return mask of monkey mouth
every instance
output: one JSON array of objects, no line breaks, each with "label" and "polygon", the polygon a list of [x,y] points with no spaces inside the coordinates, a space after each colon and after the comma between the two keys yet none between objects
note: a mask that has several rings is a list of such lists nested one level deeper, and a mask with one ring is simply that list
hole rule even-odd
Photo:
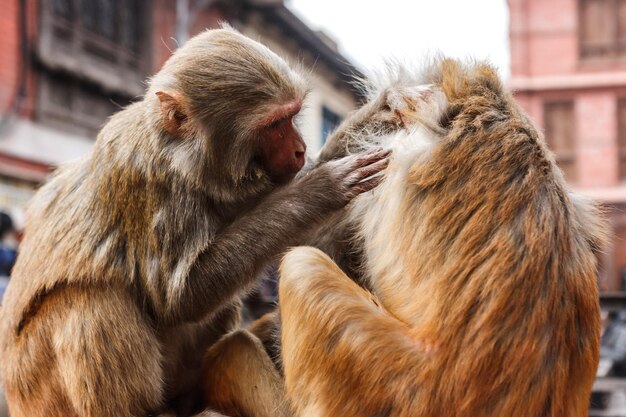
[{"label": "monkey mouth", "polygon": [[284,185],[290,182],[296,176],[299,171],[281,172],[274,172],[266,168],[263,163],[261,156],[257,155],[251,161],[247,171],[250,174],[246,177],[256,180],[267,181],[273,185],[279,186],[280,185]]},{"label": "monkey mouth", "polygon": [[273,184],[278,185],[284,185],[288,183],[295,178],[295,177],[299,171],[296,171],[292,173],[286,173],[279,175],[274,175],[270,174],[269,177]]}]

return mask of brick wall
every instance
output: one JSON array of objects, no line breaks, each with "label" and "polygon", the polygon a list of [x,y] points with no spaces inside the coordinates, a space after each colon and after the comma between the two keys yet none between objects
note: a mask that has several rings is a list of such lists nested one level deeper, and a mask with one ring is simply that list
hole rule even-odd
[{"label": "brick wall", "polygon": [[25,61],[23,61],[20,46],[20,39],[19,26],[20,22],[19,7],[20,0],[3,0],[0,16],[0,51],[2,51],[2,59],[0,59],[0,114],[9,111],[17,97],[21,74],[24,80],[26,97],[22,101],[20,108],[20,116],[32,117],[34,108],[36,75],[31,61],[32,55],[32,49],[35,44],[37,23],[37,0],[24,0],[27,26],[26,31],[27,52]]},{"label": "brick wall", "polygon": [[[176,50],[177,44],[175,40],[176,20],[176,6],[174,1],[168,0],[155,0],[153,7],[153,24],[155,29],[152,33],[152,65],[153,71],[158,71],[169,57],[172,51]],[[224,14],[218,7],[211,7],[198,12],[190,23],[189,32],[190,37],[208,28],[216,28],[225,18]]]},{"label": "brick wall", "polygon": [[579,0],[509,0],[510,16],[511,76],[510,83],[518,100],[541,129],[545,127],[543,114],[545,103],[557,101],[566,101],[574,103],[574,134],[571,140],[575,147],[576,174],[572,187],[601,201],[607,208],[612,224],[613,243],[602,260],[603,267],[600,284],[604,290],[623,290],[621,273],[626,270],[626,183],[619,176],[620,154],[618,140],[618,102],[626,97],[626,61],[609,59],[591,62],[582,58],[579,49]]},{"label": "brick wall", "polygon": [[2,13],[0,13],[0,51],[2,51],[2,59],[0,59],[0,111],[4,112],[7,111],[13,96],[16,92],[18,80],[19,57],[18,18],[18,0],[4,0],[2,4]]}]

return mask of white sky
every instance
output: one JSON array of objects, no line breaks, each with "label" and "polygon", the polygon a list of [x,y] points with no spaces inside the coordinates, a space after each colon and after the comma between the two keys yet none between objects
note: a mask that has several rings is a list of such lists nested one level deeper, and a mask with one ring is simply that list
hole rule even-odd
[{"label": "white sky", "polygon": [[287,6],[315,30],[320,29],[327,33],[339,44],[340,52],[363,70],[380,67],[386,56],[416,62],[426,53],[439,51],[448,56],[487,59],[498,68],[505,79],[509,74],[508,29],[508,12],[506,0],[388,0],[378,1],[356,0],[287,0]]}]

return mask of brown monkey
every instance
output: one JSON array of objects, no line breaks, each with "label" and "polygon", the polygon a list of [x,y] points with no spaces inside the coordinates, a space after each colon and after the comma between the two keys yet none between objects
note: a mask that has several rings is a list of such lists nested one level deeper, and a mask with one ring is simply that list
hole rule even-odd
[{"label": "brown monkey", "polygon": [[[282,372],[280,353],[280,318],[277,310],[256,320],[249,330],[253,335],[240,331],[226,336],[210,348],[205,356],[201,382],[204,401],[213,407],[235,416],[266,416],[293,415],[284,396],[283,380],[275,371]],[[344,157],[359,148],[360,138],[397,131],[405,125],[395,107],[402,98],[402,92],[391,86],[376,93],[375,97],[352,114],[332,133],[321,152],[315,165],[319,166],[329,161]],[[362,279],[359,266],[361,262],[361,241],[354,233],[350,218],[344,208],[332,214],[308,237],[306,242],[321,248],[328,254],[361,285],[368,285]],[[264,399],[262,406],[256,406],[253,413],[249,401],[244,400],[262,386],[265,393],[256,396]],[[268,367],[268,356],[274,364],[275,370]],[[262,346],[268,355],[261,354],[258,349]],[[257,369],[256,373],[251,373],[252,368]],[[251,376],[259,382],[250,381]],[[241,340],[248,341],[242,345]]]},{"label": "brown monkey", "polygon": [[62,416],[101,417],[145,416],[160,412],[196,386],[202,352],[238,322],[238,297],[248,289],[264,263],[301,238],[320,221],[378,183],[372,176],[386,167],[386,152],[376,151],[323,164],[296,181],[290,181],[304,164],[304,144],[292,122],[306,94],[302,78],[267,48],[227,28],[202,33],[174,54],[151,81],[146,97],[113,116],[100,133],[90,156],[62,168],[31,202],[24,241],[2,308],[0,354],[2,378],[12,417]]},{"label": "brown monkey", "polygon": [[[404,102],[406,95],[398,79],[395,83],[380,88],[375,91],[370,91],[371,99],[360,108],[347,117],[335,131],[328,138],[315,164],[320,165],[358,151],[365,141],[372,141],[379,136],[395,132],[405,127],[405,123],[399,110]],[[367,288],[368,284],[362,273],[362,240],[357,231],[357,226],[345,208],[330,215],[306,240],[306,244],[317,247],[329,255],[337,265],[356,282]],[[269,355],[278,369],[282,369],[280,357],[280,318],[277,309],[256,320],[250,328],[251,332],[260,339]],[[362,79],[361,83],[364,90],[371,88],[371,82]],[[235,364],[230,370],[237,372]]]},{"label": "brown monkey", "polygon": [[468,65],[444,59],[406,85],[404,103],[396,108],[407,130],[380,137],[375,140],[395,150],[381,186],[355,200],[348,210],[363,242],[364,273],[372,294],[356,284],[325,254],[314,248],[297,248],[287,254],[282,262],[279,294],[282,325],[282,357],[287,391],[298,416],[341,416],[454,417],[500,416],[585,417],[598,358],[600,329],[595,256],[604,239],[603,223],[592,205],[568,194],[563,178],[538,131],[502,86],[494,70],[483,64]]}]

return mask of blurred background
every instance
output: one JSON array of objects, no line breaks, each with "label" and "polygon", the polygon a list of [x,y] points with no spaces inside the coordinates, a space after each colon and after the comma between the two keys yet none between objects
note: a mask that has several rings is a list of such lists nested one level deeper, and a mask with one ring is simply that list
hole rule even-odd
[{"label": "blurred background", "polygon": [[[106,117],[143,95],[145,79],[158,70],[170,54],[194,34],[225,21],[247,35],[261,41],[294,64],[300,65],[309,73],[312,92],[299,122],[312,154],[322,146],[328,133],[365,99],[351,81],[381,68],[390,57],[416,63],[427,54],[439,51],[449,56],[488,59],[496,66],[519,101],[543,131],[571,187],[601,202],[612,220],[612,246],[602,255],[599,282],[605,323],[602,357],[589,415],[597,416],[626,416],[626,176],[626,0],[462,0],[414,1],[387,0],[383,2],[308,0],[0,0],[0,283],[7,284],[24,223],[24,207],[37,188],[59,164],[88,153]],[[248,301],[247,318],[254,318],[271,307],[276,293],[271,278]]]}]

